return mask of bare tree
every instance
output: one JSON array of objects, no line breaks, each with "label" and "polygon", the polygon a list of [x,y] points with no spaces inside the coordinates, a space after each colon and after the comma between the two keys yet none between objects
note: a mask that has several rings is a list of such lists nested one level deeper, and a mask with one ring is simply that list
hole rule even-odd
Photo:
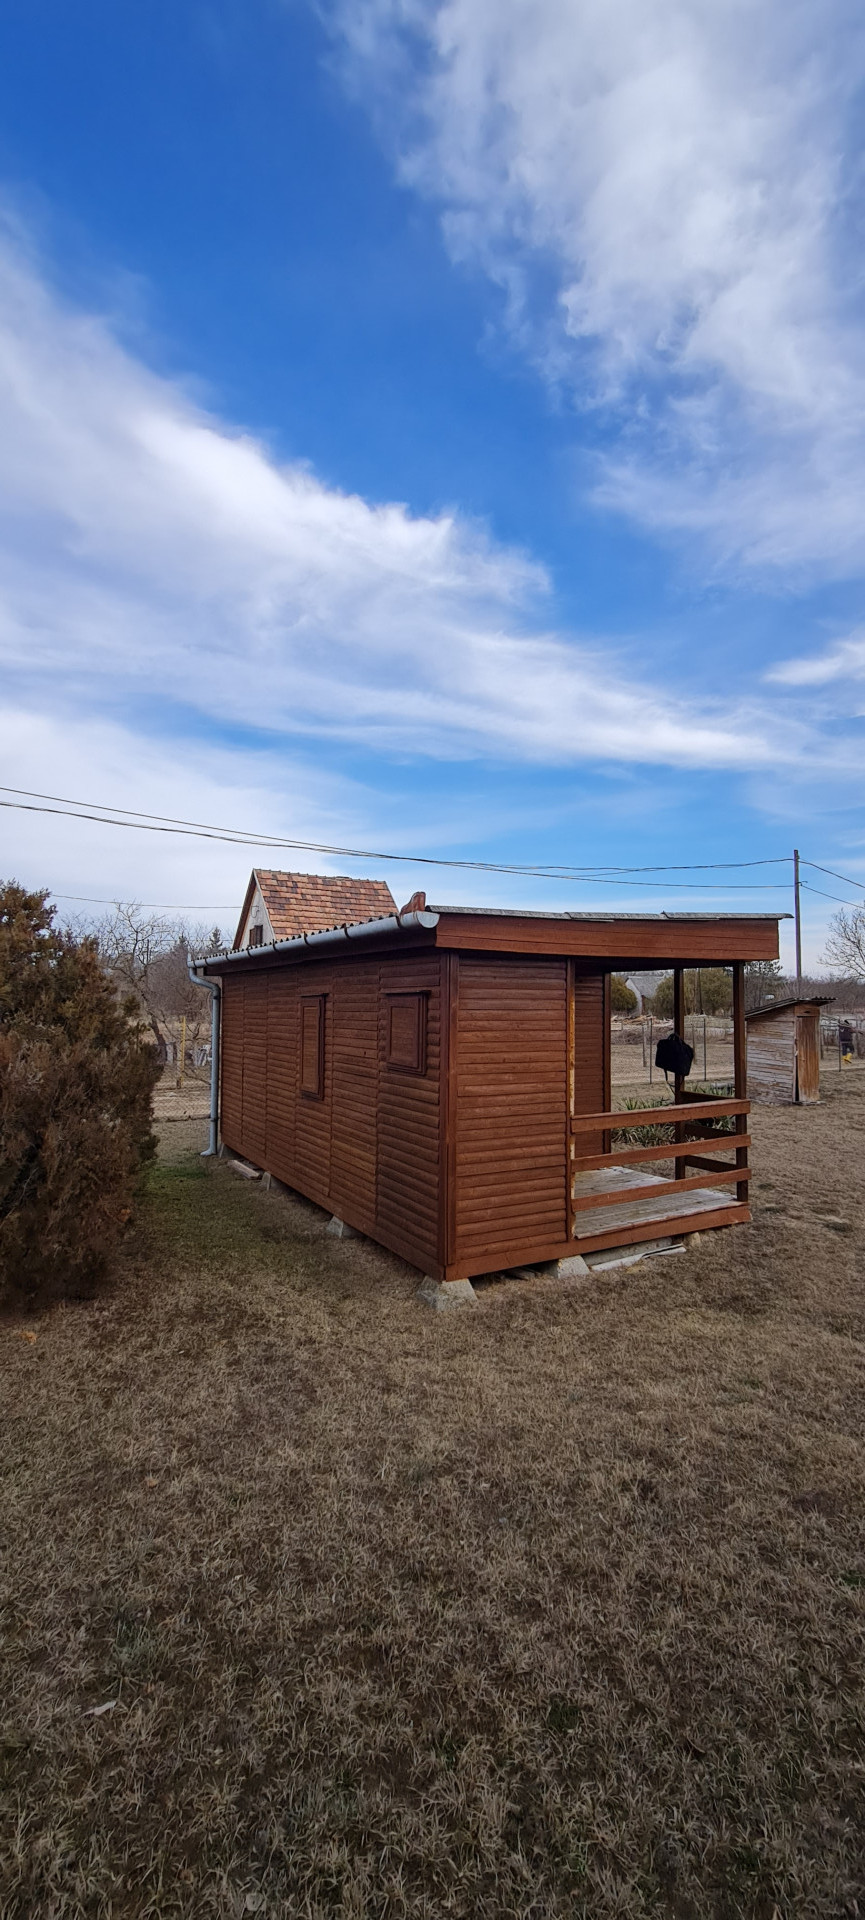
[{"label": "bare tree", "polygon": [[832,917],[824,956],[827,962],[844,976],[860,981],[865,980],[865,903],[842,909]]},{"label": "bare tree", "polygon": [[186,1016],[188,1040],[194,1045],[209,1027],[210,997],[188,977],[188,956],[217,952],[226,944],[220,929],[162,917],[134,903],[117,903],[111,912],[86,927],[96,940],[103,964],[121,991],[134,995],[150,1025],[163,1058],[171,1024]]}]

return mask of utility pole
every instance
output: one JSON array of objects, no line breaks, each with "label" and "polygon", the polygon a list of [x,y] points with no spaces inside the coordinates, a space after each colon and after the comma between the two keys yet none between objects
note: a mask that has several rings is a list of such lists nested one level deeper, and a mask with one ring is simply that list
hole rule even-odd
[{"label": "utility pole", "polygon": [[797,998],[801,993],[802,963],[801,940],[799,850],[794,848],[793,858],[794,866],[794,913],[795,935],[796,977],[796,990]]}]

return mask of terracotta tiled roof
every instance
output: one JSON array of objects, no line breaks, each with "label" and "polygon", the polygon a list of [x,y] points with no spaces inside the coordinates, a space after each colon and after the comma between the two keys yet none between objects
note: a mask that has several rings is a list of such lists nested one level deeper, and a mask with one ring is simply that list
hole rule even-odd
[{"label": "terracotta tiled roof", "polygon": [[[288,938],[300,933],[317,931],[347,923],[351,924],[394,913],[397,905],[386,882],[345,876],[322,876],[300,873],[255,869],[254,876],[258,883],[276,939]],[[238,933],[240,937],[248,905],[248,900]]]}]

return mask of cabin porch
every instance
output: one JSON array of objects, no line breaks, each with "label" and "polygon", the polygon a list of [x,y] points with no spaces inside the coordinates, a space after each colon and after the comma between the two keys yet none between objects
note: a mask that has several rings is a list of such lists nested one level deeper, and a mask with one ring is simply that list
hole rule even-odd
[{"label": "cabin porch", "polygon": [[[672,1104],[627,1111],[613,1109],[609,1071],[605,1074],[606,1098],[604,1110],[587,1113],[573,1110],[579,1103],[579,1084],[574,1075],[570,1132],[569,1226],[575,1250],[586,1252],[749,1221],[749,1204],[747,1064],[743,964],[733,964],[734,1084],[733,1097],[715,1097],[688,1091],[683,1076],[675,1077]],[[684,968],[674,967],[674,1031],[684,1031]]]}]

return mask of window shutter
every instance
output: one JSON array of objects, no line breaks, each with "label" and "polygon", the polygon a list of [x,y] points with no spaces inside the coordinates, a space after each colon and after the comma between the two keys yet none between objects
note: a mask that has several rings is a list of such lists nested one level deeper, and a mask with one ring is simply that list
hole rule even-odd
[{"label": "window shutter", "polygon": [[393,1071],[423,1075],[426,1071],[427,994],[423,992],[388,994],[387,1002],[386,1065]]},{"label": "window shutter", "polygon": [[325,1065],[324,1048],[325,1026],[325,995],[301,997],[300,1067],[301,1071],[300,1090],[302,1095],[314,1099],[323,1099],[325,1090]]}]

